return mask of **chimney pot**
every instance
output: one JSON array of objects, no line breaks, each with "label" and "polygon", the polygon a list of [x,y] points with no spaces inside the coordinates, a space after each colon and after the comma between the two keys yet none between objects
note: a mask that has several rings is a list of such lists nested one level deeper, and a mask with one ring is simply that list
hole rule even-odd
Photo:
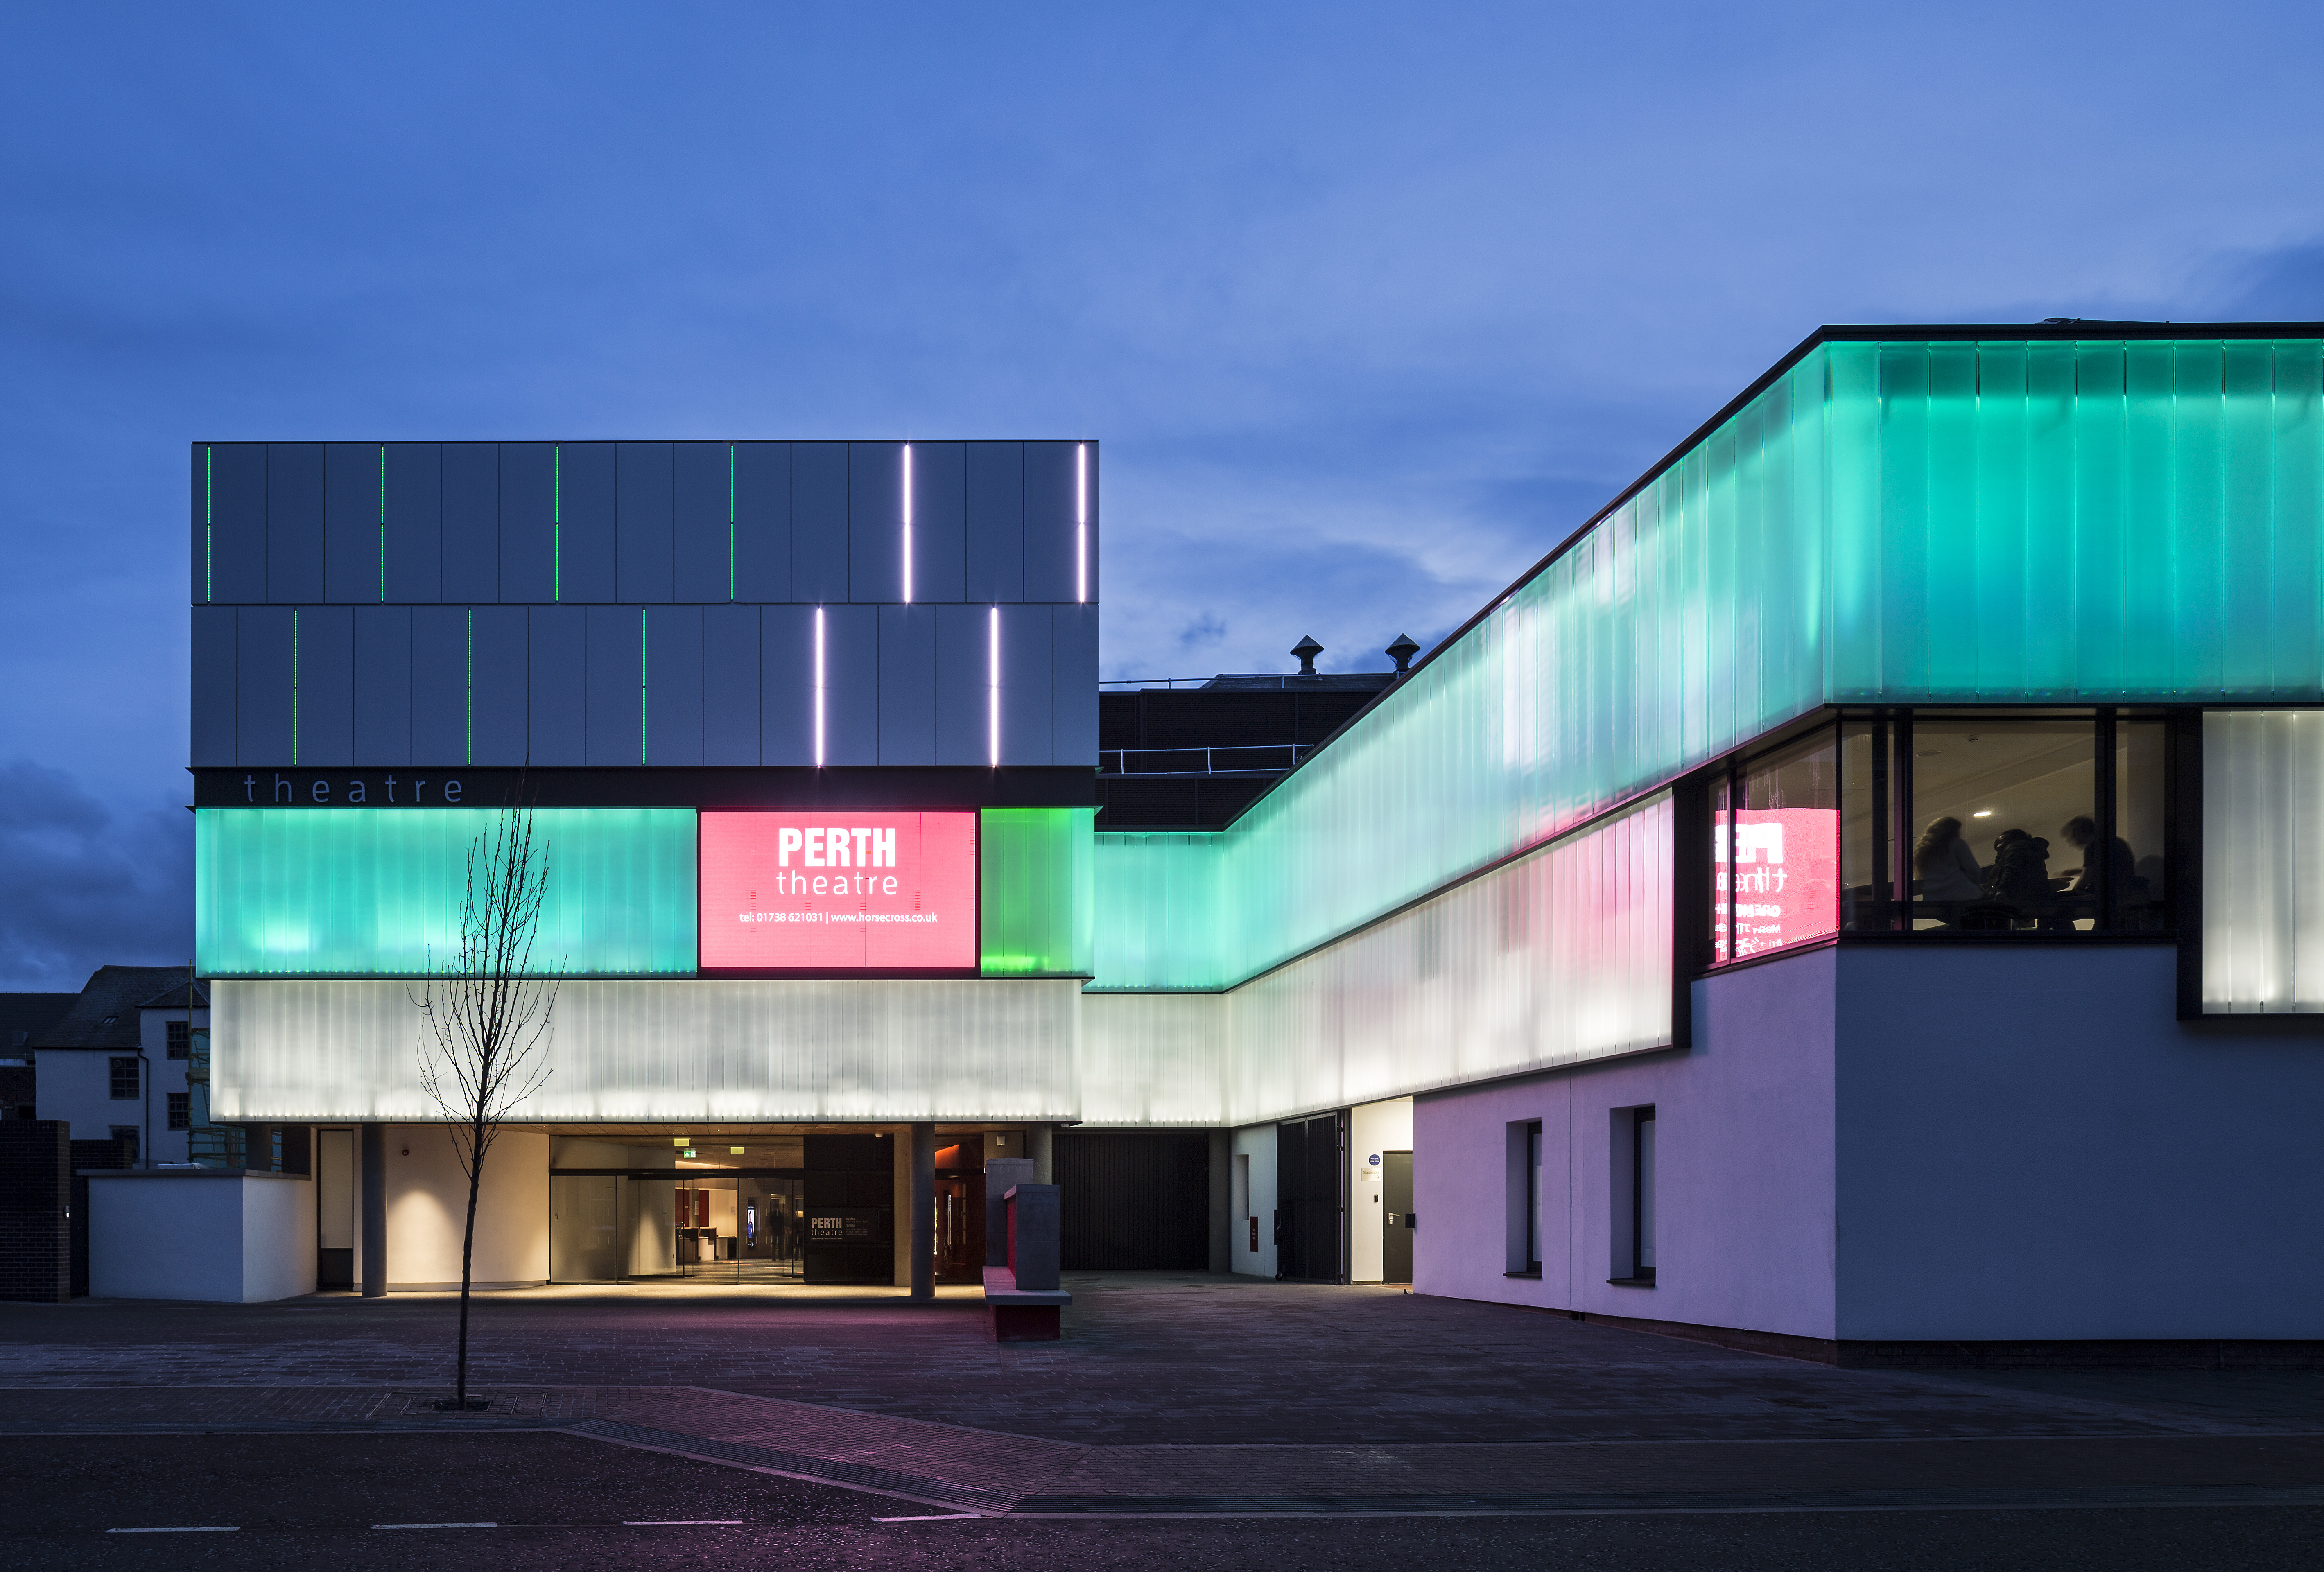
[{"label": "chimney pot", "polygon": [[1324,648],[1313,639],[1312,635],[1305,635],[1290,652],[1302,662],[1298,675],[1310,676],[1316,675],[1314,664],[1315,657],[1322,653]]},{"label": "chimney pot", "polygon": [[1397,675],[1408,675],[1409,662],[1420,650],[1421,647],[1407,635],[1400,633],[1385,651],[1395,663],[1395,669]]}]

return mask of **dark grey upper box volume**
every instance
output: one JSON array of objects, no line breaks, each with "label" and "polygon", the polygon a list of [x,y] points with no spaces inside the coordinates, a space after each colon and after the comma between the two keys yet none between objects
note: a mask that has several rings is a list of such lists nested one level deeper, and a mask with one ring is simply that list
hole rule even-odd
[{"label": "dark grey upper box volume", "polygon": [[192,449],[193,765],[1095,765],[1099,546],[1098,444],[1044,442],[197,443]]}]

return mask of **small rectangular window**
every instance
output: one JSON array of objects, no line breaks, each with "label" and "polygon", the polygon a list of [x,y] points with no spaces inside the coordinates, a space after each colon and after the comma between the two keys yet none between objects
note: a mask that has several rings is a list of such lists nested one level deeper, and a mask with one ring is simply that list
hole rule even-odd
[{"label": "small rectangular window", "polygon": [[171,1060],[187,1060],[189,1056],[189,1022],[171,1021],[165,1024],[166,1031],[167,1058]]},{"label": "small rectangular window", "polygon": [[1610,1283],[1622,1286],[1652,1287],[1655,1281],[1656,1253],[1655,1108],[1647,1106],[1610,1109],[1609,1134],[1610,1219]]},{"label": "small rectangular window", "polygon": [[168,1128],[172,1131],[188,1130],[190,1124],[190,1093],[172,1092],[168,1094]]},{"label": "small rectangular window", "polygon": [[134,1056],[114,1056],[109,1059],[109,1097],[115,1100],[135,1099],[140,1094],[140,1062]]},{"label": "small rectangular window", "polygon": [[134,1163],[140,1160],[140,1132],[136,1126],[116,1126],[110,1127],[109,1137],[116,1143],[125,1145],[128,1162]]},{"label": "small rectangular window", "polygon": [[1527,1136],[1528,1153],[1526,1204],[1528,1269],[1538,1272],[1543,1264],[1541,1203],[1543,1143],[1543,1127],[1538,1121],[1528,1126]]}]

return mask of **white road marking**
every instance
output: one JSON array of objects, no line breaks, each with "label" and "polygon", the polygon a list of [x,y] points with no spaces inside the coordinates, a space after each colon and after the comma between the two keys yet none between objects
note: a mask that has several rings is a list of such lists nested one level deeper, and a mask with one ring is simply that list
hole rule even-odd
[{"label": "white road marking", "polygon": [[238,1526],[231,1525],[211,1526],[162,1527],[119,1527],[108,1529],[107,1533],[185,1533],[239,1531]]},{"label": "white road marking", "polygon": [[952,1513],[912,1516],[881,1517],[872,1520],[877,1522],[908,1522],[949,1521],[981,1521],[983,1514],[974,1513]]}]

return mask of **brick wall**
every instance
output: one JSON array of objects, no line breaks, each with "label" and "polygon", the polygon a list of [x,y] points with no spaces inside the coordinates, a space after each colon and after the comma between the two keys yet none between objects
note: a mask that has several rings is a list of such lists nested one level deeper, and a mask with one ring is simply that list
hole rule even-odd
[{"label": "brick wall", "polygon": [[70,1145],[67,1121],[0,1121],[0,1300],[62,1303],[69,1298],[70,1284]]}]

